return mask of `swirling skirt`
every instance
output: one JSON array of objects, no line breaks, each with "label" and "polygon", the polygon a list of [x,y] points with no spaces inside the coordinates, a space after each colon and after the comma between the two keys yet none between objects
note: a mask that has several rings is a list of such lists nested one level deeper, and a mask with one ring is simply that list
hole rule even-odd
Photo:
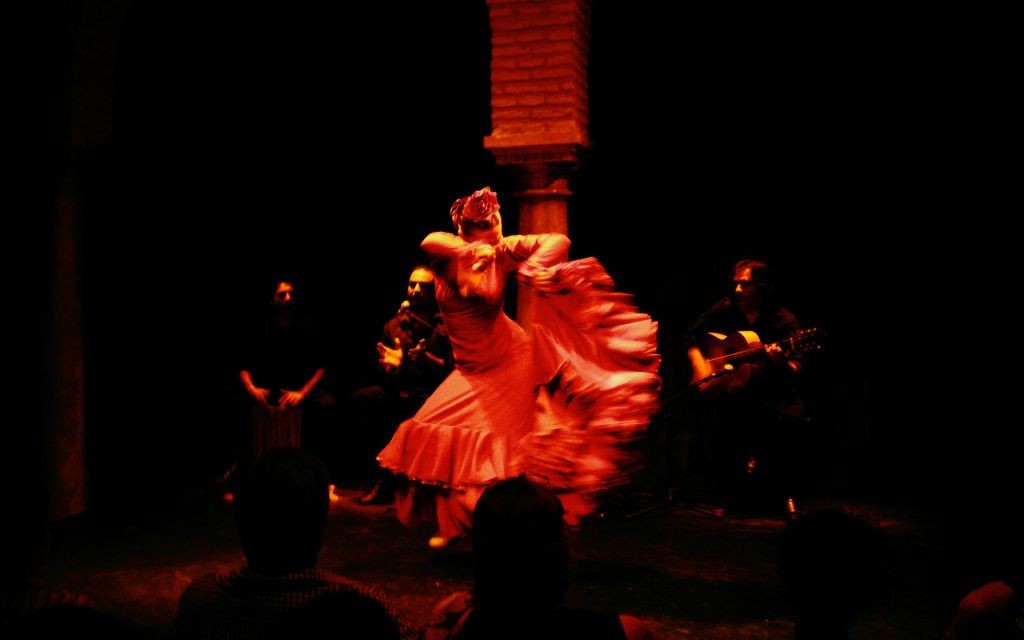
[{"label": "swirling skirt", "polygon": [[377,455],[379,464],[403,478],[395,497],[398,517],[407,526],[435,526],[437,535],[452,537],[468,532],[473,507],[485,487],[503,478],[523,474],[552,488],[564,503],[567,523],[575,524],[600,508],[601,498],[611,489],[629,482],[643,462],[636,445],[658,409],[661,380],[658,374],[661,358],[657,351],[657,323],[634,306],[631,295],[615,291],[614,283],[596,259],[589,258],[562,263],[557,273],[564,292],[535,297],[529,326],[530,340],[509,349],[498,366],[476,374],[454,370],[414,416],[400,425],[390,443]]}]

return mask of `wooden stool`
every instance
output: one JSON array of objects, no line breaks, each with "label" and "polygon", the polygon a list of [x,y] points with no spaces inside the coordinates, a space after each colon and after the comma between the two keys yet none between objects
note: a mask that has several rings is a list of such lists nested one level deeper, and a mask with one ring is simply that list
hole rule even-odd
[{"label": "wooden stool", "polygon": [[302,430],[301,409],[297,408],[287,409],[279,409],[257,405],[252,408],[252,455],[254,459],[270,448],[286,446],[301,447],[301,434]]}]

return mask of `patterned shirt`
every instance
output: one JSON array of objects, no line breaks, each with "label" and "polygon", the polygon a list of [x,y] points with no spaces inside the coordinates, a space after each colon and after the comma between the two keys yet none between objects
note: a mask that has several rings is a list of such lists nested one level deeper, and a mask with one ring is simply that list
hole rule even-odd
[{"label": "patterned shirt", "polygon": [[96,603],[88,596],[50,587],[41,581],[33,579],[23,584],[8,585],[0,582],[0,637],[6,637],[8,633],[13,633],[34,615],[53,609],[63,607],[96,607]]},{"label": "patterned shirt", "polygon": [[[189,640],[216,639],[229,640],[251,640],[264,638],[287,616],[302,606],[310,603],[321,594],[332,592],[347,592],[361,594],[381,607],[394,619],[403,640],[413,640],[419,636],[419,630],[406,619],[379,588],[360,583],[329,571],[316,568],[282,576],[266,576],[245,568],[226,574],[208,574],[197,578],[187,587],[180,598],[175,624],[175,637]],[[339,628],[344,628],[345,620],[339,616]]]},{"label": "patterned shirt", "polygon": [[627,636],[619,615],[583,608],[560,606],[542,611],[519,611],[517,616],[502,614],[496,619],[481,615],[474,611],[472,593],[457,590],[433,606],[422,640],[503,640],[508,638],[538,640],[573,638],[586,638],[590,640],[628,640]]}]

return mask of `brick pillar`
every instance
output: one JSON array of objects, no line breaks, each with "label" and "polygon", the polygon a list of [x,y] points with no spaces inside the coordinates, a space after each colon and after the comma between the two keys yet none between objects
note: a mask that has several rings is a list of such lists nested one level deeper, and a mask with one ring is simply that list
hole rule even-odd
[{"label": "brick pillar", "polygon": [[[509,166],[516,180],[520,233],[568,232],[567,204],[570,197],[569,176],[579,165],[581,153],[589,147],[587,66],[590,32],[590,0],[488,0],[492,39],[491,92],[492,133],[484,138],[484,145],[494,156],[499,166]],[[519,289],[517,319],[527,326],[533,301],[528,291]]]}]

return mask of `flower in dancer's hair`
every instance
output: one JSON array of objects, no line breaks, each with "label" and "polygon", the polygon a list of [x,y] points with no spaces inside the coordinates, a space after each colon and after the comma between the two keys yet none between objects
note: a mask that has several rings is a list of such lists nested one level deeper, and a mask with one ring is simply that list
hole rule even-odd
[{"label": "flower in dancer's hair", "polygon": [[475,222],[482,222],[490,219],[493,214],[497,213],[501,209],[496,194],[488,185],[481,189],[455,201],[450,209],[450,213],[453,223],[457,226],[465,219]]}]

